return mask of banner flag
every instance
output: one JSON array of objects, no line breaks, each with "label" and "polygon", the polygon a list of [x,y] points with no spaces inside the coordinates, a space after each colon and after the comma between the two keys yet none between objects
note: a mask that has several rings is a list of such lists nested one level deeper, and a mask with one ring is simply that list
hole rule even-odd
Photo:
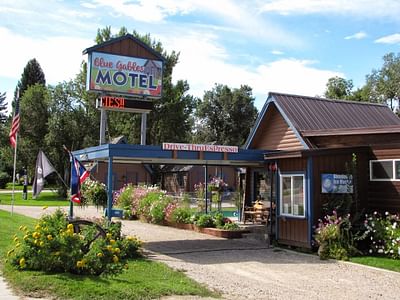
[{"label": "banner flag", "polygon": [[76,203],[80,203],[81,201],[80,189],[81,185],[90,175],[89,171],[85,169],[81,162],[77,159],[70,153],[72,159],[71,178],[71,201]]},{"label": "banner flag", "polygon": [[19,130],[20,124],[19,102],[20,100],[19,94],[19,90],[18,88],[15,103],[15,109],[12,121],[11,128],[9,136],[11,146],[14,148],[16,148],[17,139],[16,138],[17,134]]},{"label": "banner flag", "polygon": [[37,197],[42,190],[44,186],[44,179],[50,174],[56,171],[48,159],[45,155],[43,151],[40,150],[38,154],[36,163],[35,172],[35,177],[33,183],[33,197]]}]

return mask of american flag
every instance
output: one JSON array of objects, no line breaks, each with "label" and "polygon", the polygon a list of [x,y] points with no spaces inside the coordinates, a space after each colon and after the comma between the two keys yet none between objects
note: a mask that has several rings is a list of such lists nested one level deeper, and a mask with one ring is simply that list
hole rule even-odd
[{"label": "american flag", "polygon": [[9,136],[11,145],[14,149],[16,146],[16,140],[17,134],[19,130],[20,124],[19,104],[19,90],[17,90],[15,109],[10,132]]},{"label": "american flag", "polygon": [[70,153],[70,154],[72,158],[71,181],[71,200],[76,203],[80,203],[81,201],[81,195],[80,191],[81,185],[90,175],[89,171],[85,169],[85,167],[81,164],[82,163],[78,160]]}]

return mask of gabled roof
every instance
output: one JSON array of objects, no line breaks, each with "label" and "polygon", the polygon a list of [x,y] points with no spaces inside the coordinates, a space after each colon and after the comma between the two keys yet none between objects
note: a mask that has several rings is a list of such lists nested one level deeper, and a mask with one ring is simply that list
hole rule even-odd
[{"label": "gabled roof", "polygon": [[255,134],[271,103],[275,105],[289,126],[295,133],[301,142],[306,145],[304,137],[327,135],[368,134],[394,132],[400,132],[400,119],[386,105],[380,104],[361,102],[347,101],[277,93],[270,93],[266,102],[256,121],[255,125],[252,130],[244,147],[249,147]]},{"label": "gabled roof", "polygon": [[139,39],[135,37],[131,34],[127,34],[125,35],[120,37],[114,38],[102,43],[88,48],[83,51],[83,55],[84,54],[90,53],[97,50],[101,50],[103,48],[112,44],[120,42],[127,39],[141,46],[160,60],[165,62],[165,59],[161,54],[150,47]]}]

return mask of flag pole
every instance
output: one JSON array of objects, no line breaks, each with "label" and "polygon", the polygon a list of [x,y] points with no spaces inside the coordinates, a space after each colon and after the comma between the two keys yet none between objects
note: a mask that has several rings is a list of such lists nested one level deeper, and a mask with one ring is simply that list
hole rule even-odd
[{"label": "flag pole", "polygon": [[15,198],[15,187],[16,169],[16,159],[17,153],[18,137],[18,133],[16,133],[16,141],[14,151],[14,155],[13,172],[13,186],[12,193],[11,210],[11,215],[13,215],[13,211]]}]

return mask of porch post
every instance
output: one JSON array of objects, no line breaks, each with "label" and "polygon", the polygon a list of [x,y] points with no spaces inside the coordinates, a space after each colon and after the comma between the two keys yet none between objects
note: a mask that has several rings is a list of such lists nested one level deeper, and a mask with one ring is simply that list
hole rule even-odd
[{"label": "porch post", "polygon": [[112,171],[113,157],[110,156],[109,158],[108,165],[108,171],[107,184],[108,188],[107,207],[107,217],[109,221],[111,221],[112,213],[111,215],[112,210],[113,194],[113,185],[112,187],[113,180],[112,176],[113,172]]},{"label": "porch post", "polygon": [[208,189],[207,179],[208,171],[208,167],[206,164],[204,167],[205,169],[204,178],[205,188],[204,186],[205,190],[205,212],[207,215],[208,211],[208,197],[207,193]]}]

